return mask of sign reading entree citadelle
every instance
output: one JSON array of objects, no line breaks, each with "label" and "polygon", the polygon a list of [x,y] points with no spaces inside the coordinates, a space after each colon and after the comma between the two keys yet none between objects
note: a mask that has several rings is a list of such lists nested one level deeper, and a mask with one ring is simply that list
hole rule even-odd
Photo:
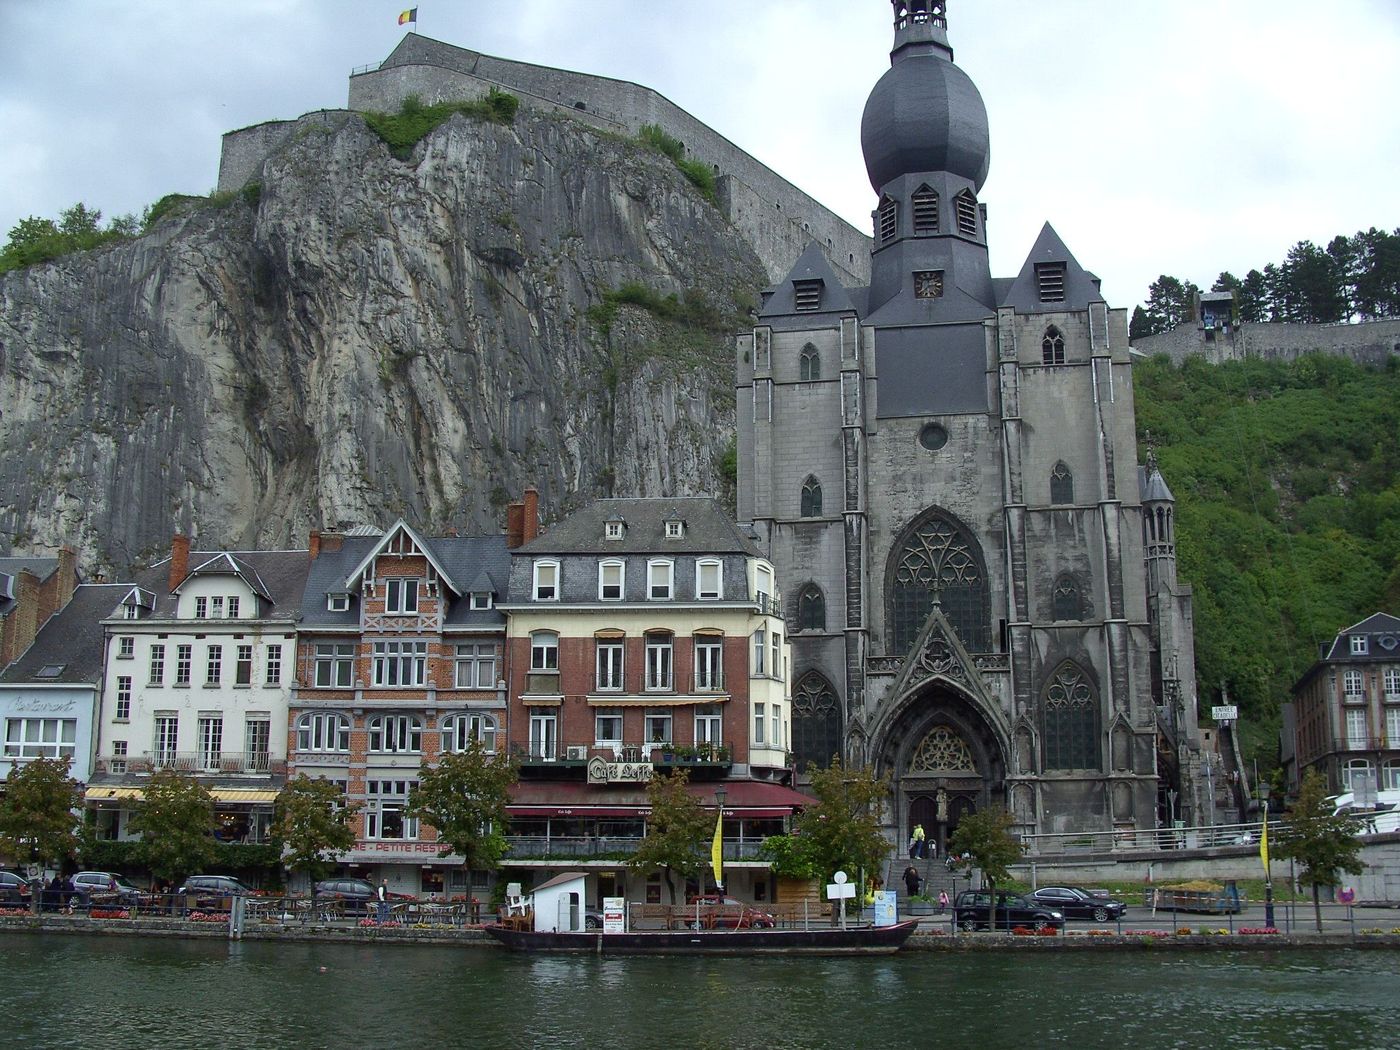
[{"label": "sign reading entree citadelle", "polygon": [[653,774],[653,765],[648,762],[610,762],[601,757],[596,756],[587,763],[587,783],[592,784],[607,784],[614,783],[633,784],[644,783],[650,780]]}]

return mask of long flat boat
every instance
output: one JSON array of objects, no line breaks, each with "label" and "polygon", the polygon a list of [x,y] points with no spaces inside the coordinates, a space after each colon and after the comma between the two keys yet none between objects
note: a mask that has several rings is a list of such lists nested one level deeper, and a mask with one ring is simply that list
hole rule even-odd
[{"label": "long flat boat", "polygon": [[487,926],[485,931],[506,947],[516,951],[613,955],[688,954],[774,954],[853,955],[888,954],[899,950],[919,925],[915,919],[884,926],[863,925],[846,928],[822,926],[803,929],[646,930],[619,933],[587,932],[553,932],[516,929],[499,924]]}]

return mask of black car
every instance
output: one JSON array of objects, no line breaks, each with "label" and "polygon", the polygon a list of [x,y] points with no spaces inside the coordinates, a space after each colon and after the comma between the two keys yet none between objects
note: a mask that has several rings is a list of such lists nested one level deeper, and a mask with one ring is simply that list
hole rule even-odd
[{"label": "black car", "polygon": [[182,886],[176,889],[175,896],[184,896],[192,899],[194,908],[209,910],[228,910],[231,897],[251,895],[253,891],[231,876],[211,875],[195,875],[187,878]]},{"label": "black car", "polygon": [[1102,923],[1120,919],[1128,906],[1122,901],[1074,887],[1051,886],[1040,888],[1028,896],[1031,901],[1042,906],[1061,912],[1066,918],[1089,919]]},{"label": "black car", "polygon": [[[1048,928],[1061,929],[1064,924],[1064,915],[1058,911],[1033,902],[1010,890],[997,890],[995,929],[1007,930],[1020,927],[1038,930]],[[959,928],[968,931],[992,928],[991,910],[991,893],[986,890],[969,890],[958,894],[954,908],[955,922]]]}]

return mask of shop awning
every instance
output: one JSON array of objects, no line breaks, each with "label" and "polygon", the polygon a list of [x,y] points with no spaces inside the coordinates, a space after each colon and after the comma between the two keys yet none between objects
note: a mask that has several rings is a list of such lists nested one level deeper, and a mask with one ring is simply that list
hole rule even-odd
[{"label": "shop awning", "polygon": [[[216,804],[270,804],[276,800],[278,792],[274,790],[214,787],[209,790]],[[85,791],[85,800],[91,802],[137,800],[143,798],[145,792],[139,787],[117,786],[92,786]]]},{"label": "shop awning", "polygon": [[[520,781],[511,786],[511,800],[506,809],[513,816],[631,817],[644,816],[651,811],[644,785],[598,785],[575,781]],[[813,804],[815,800],[781,784],[755,781],[731,780],[687,784],[687,791],[705,805],[714,806],[716,788],[722,786],[726,792],[724,810],[726,816],[735,819],[773,819],[789,816],[796,810]]]},{"label": "shop awning", "polygon": [[728,702],[730,698],[728,694],[686,695],[682,696],[668,695],[646,696],[614,696],[589,694],[586,699],[589,707],[657,707],[680,706],[702,706]]}]

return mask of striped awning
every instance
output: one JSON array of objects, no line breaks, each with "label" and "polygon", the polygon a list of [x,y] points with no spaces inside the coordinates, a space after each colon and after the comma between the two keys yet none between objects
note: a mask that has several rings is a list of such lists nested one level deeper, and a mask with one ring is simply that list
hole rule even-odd
[{"label": "striped awning", "polygon": [[[257,803],[270,804],[276,800],[278,792],[274,790],[214,787],[209,790],[216,804],[253,804]],[[121,786],[117,787],[97,786],[88,788],[85,793],[85,800],[91,802],[138,800],[144,797],[143,788]]]}]

